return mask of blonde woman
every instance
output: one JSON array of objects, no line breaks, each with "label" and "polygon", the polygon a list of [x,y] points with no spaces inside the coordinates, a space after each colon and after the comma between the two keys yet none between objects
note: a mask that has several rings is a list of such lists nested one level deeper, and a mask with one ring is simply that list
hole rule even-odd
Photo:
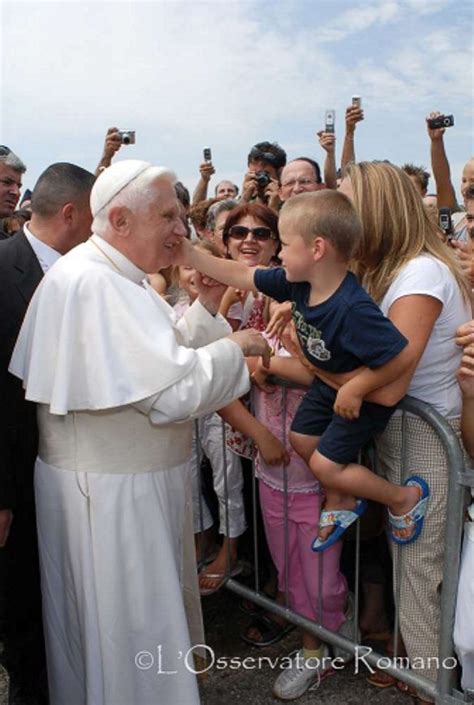
[{"label": "blonde woman", "polygon": [[[459,435],[462,398],[456,378],[462,351],[454,342],[455,330],[471,316],[469,288],[453,252],[440,240],[437,226],[430,220],[410,179],[400,169],[386,162],[350,164],[340,189],[351,198],[362,220],[364,233],[356,258],[356,267],[365,288],[410,343],[411,367],[397,381],[374,393],[372,400],[391,405],[407,394],[427,403],[439,411]],[[408,656],[424,666],[416,672],[435,681],[437,670],[429,665],[428,658],[436,656],[439,637],[439,611],[444,552],[444,532],[448,483],[448,469],[443,449],[434,431],[419,417],[410,417],[406,423],[404,445],[408,474],[415,472],[429,483],[431,494],[423,532],[418,541],[394,552],[395,574],[398,560],[402,560],[402,578],[400,588],[400,628]],[[392,482],[401,483],[402,418],[395,414],[377,444],[383,474]],[[420,705],[431,702],[419,695],[417,701]]]}]

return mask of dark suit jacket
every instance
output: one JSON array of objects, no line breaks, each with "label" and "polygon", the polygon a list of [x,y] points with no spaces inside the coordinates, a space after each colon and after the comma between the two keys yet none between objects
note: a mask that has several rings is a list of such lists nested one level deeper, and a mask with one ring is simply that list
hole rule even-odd
[{"label": "dark suit jacket", "polygon": [[0,509],[13,508],[18,504],[33,497],[33,471],[37,450],[38,440],[35,405],[25,401],[21,380],[8,373],[9,361],[30,300],[43,275],[41,267],[23,231],[22,229],[12,237],[0,243]]}]

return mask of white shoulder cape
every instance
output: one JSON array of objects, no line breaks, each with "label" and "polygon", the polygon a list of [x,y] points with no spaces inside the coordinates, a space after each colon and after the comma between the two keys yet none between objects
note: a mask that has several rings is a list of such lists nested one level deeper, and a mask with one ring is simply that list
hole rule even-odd
[{"label": "white shoulder cape", "polygon": [[24,320],[10,364],[10,372],[23,380],[27,400],[50,405],[50,413],[63,415],[70,411],[108,409],[133,403],[158,393],[185,377],[194,367],[197,360],[193,351],[179,344],[179,332],[174,328],[175,318],[172,308],[146,284],[144,288],[116,271],[99,252],[95,253],[90,244],[84,243],[60,259],[44,278],[35,293]]}]

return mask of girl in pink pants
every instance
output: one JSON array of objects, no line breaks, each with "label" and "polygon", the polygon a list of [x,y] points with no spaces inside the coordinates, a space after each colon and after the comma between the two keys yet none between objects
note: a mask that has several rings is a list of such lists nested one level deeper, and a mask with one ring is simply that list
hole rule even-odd
[{"label": "girl in pink pants", "polygon": [[[277,387],[271,392],[264,392],[254,385],[252,392],[255,416],[278,438],[285,444],[290,455],[290,462],[286,469],[282,466],[268,466],[259,455],[256,464],[256,474],[259,480],[259,494],[267,541],[278,575],[278,590],[284,594],[288,588],[289,609],[333,631],[337,631],[345,621],[345,609],[348,595],[346,581],[339,568],[339,564],[342,542],[337,542],[324,553],[316,553],[311,550],[311,544],[315,534],[318,530],[321,498],[318,482],[307,466],[286,441],[286,436],[297,408],[304,394],[303,390]],[[290,699],[298,697],[308,690],[315,682],[331,672],[328,647],[311,634],[303,632],[303,649],[297,653],[291,667],[282,671],[274,685],[273,693],[279,698]],[[285,510],[287,514],[288,536],[288,554],[285,556]],[[283,347],[276,354],[288,355]],[[286,573],[289,577],[286,587]],[[284,569],[288,560],[288,570]]]}]

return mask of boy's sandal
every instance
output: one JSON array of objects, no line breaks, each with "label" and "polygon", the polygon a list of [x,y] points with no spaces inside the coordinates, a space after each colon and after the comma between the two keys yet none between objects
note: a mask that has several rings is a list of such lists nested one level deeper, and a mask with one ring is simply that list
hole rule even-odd
[{"label": "boy's sandal", "polygon": [[358,499],[354,510],[336,510],[322,511],[320,517],[319,528],[334,527],[330,535],[325,539],[316,538],[311,545],[314,552],[321,552],[332,546],[335,542],[339,540],[348,527],[352,524],[363,514],[367,507],[367,503],[365,499]]},{"label": "boy's sandal", "polygon": [[[259,647],[266,647],[278,642],[291,631],[296,627],[292,624],[281,625],[263,613],[254,617],[249,624],[245,632],[241,633],[240,638],[246,643],[252,646]],[[261,639],[256,639],[248,636],[248,632],[252,629],[256,630],[260,633]]]},{"label": "boy's sandal", "polygon": [[[404,482],[404,486],[418,486],[421,490],[421,497],[417,504],[406,514],[399,516],[393,515],[388,509],[389,531],[389,536],[392,541],[400,545],[406,545],[415,541],[421,533],[426,512],[430,492],[427,483],[421,478],[417,476],[412,476]],[[401,538],[394,533],[395,530],[406,530],[412,529],[411,534],[406,538]]]}]

